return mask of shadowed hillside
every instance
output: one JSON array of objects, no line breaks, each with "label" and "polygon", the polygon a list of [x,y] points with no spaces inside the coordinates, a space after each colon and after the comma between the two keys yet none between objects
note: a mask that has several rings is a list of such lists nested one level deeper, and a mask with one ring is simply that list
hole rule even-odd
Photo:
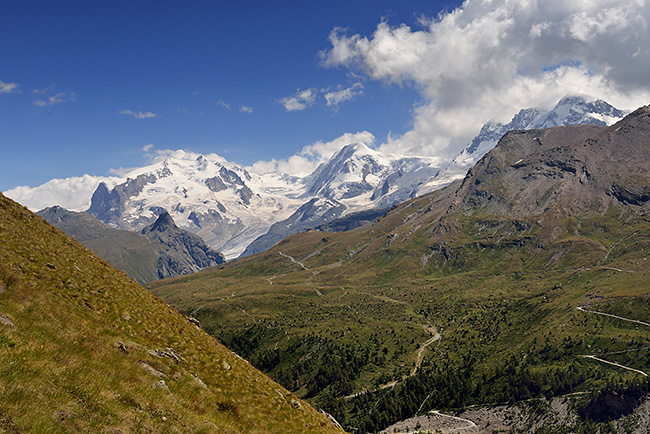
[{"label": "shadowed hillside", "polygon": [[220,264],[225,262],[223,255],[207,246],[200,237],[178,227],[166,212],[162,212],[156,221],[139,232],[134,232],[116,229],[102,222],[95,217],[85,212],[72,212],[56,206],[41,210],[37,214],[73,238],[92,250],[115,267],[125,272],[138,283],[145,283],[159,279],[192,273],[206,267]]}]

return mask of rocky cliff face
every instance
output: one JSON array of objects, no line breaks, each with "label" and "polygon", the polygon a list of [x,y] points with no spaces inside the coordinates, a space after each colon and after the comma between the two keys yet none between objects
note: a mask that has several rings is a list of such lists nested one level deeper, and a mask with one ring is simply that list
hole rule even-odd
[{"label": "rocky cliff face", "polygon": [[514,131],[507,133],[494,148],[469,171],[457,193],[453,208],[459,208],[471,213],[482,212],[499,215],[537,215],[551,209],[570,214],[602,213],[612,204],[624,205],[641,212],[650,211],[650,107],[644,107],[610,127],[590,125],[552,128],[544,130]]},{"label": "rocky cliff face", "polygon": [[601,100],[593,100],[580,96],[571,96],[562,99],[553,109],[546,111],[535,109],[521,109],[508,124],[490,122],[485,124],[478,135],[460,153],[451,163],[431,179],[424,181],[417,191],[418,195],[432,191],[457,179],[462,179],[470,167],[476,163],[489,151],[494,147],[504,134],[513,130],[525,130],[549,128],[557,126],[580,125],[588,124],[605,126],[610,125],[624,117],[626,113]]},{"label": "rocky cliff face", "polygon": [[164,278],[193,273],[203,268],[220,264],[225,262],[224,256],[210,248],[200,237],[177,227],[169,213],[163,212],[154,223],[144,228],[141,233],[147,238],[160,246],[160,255],[157,267],[158,278]]},{"label": "rocky cliff face", "polygon": [[[121,217],[125,212],[128,199],[141,193],[146,186],[155,182],[159,179],[173,175],[166,166],[154,173],[142,174],[133,179],[128,179],[122,184],[116,186],[110,191],[103,181],[93,194],[91,201],[91,205],[87,212],[103,221],[116,227],[121,227]],[[130,224],[137,225],[141,218]]]}]

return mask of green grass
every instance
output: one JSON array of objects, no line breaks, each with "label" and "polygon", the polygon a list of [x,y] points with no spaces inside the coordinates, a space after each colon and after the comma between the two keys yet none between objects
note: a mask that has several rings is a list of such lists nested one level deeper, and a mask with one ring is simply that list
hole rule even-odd
[{"label": "green grass", "polygon": [[[6,321],[0,321],[0,432],[66,433],[71,432],[122,433],[152,432],[167,433],[208,433],[339,432],[325,417],[304,402],[297,408],[295,396],[236,356],[169,306],[156,298],[88,250],[15,203],[0,195],[0,313]],[[167,388],[153,386],[163,379]]]},{"label": "green grass", "polygon": [[[639,374],[580,357],[587,354],[597,355],[650,345],[650,329],[575,310],[582,305],[638,319],[646,318],[650,288],[650,220],[612,208],[606,216],[562,216],[552,211],[536,218],[513,220],[506,217],[446,215],[435,204],[444,194],[438,193],[401,204],[376,224],[347,233],[308,232],[287,238],[269,251],[187,277],[157,282],[148,287],[169,303],[198,318],[205,329],[299,395],[331,412],[351,429],[375,431],[405,416],[411,416],[432,392],[422,411],[432,408],[457,408],[465,405],[488,404],[604,388],[607,384],[638,380]],[[427,348],[420,372],[392,388],[377,390],[352,398],[343,397],[401,379],[412,370],[419,346],[430,337],[422,327],[433,325],[442,333],[441,341]],[[642,370],[650,371],[647,349],[610,356]],[[294,257],[310,269],[306,271],[278,252]],[[431,391],[452,388],[454,393]]]}]

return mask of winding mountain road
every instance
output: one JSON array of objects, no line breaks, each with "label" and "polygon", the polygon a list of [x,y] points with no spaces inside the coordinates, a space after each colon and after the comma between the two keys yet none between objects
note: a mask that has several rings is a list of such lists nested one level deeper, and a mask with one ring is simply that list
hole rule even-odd
[{"label": "winding mountain road", "polygon": [[630,370],[631,371],[636,372],[648,378],[648,374],[640,370],[622,365],[618,363],[605,360],[592,355],[583,355],[579,357],[582,357],[592,359],[597,361],[615,366],[626,370]]}]

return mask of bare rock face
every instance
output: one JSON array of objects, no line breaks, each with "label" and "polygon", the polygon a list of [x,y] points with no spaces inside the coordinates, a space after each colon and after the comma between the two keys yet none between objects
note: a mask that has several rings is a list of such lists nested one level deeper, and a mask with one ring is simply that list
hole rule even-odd
[{"label": "bare rock face", "polygon": [[452,206],[468,213],[487,213],[499,215],[538,215],[553,209],[564,214],[579,215],[603,213],[611,205],[621,205],[643,213],[650,211],[650,106],[642,108],[610,127],[587,125],[551,128],[544,130],[513,131],[506,134],[495,148],[487,154],[469,171],[457,193]]},{"label": "bare rock face", "polygon": [[167,169],[157,174],[143,174],[138,176],[134,179],[129,179],[124,183],[115,187],[110,191],[103,181],[98,187],[94,193],[91,200],[91,207],[86,211],[90,214],[96,217],[102,221],[119,227],[119,221],[125,210],[126,203],[128,199],[140,193],[146,185],[154,182],[159,178],[170,176],[171,172]]},{"label": "bare rock face", "polygon": [[144,228],[141,233],[150,240],[161,245],[162,249],[158,262],[158,278],[164,278],[196,272],[205,267],[217,265],[225,262],[224,255],[212,249],[198,236],[177,227],[169,213],[163,212],[154,223]]}]

